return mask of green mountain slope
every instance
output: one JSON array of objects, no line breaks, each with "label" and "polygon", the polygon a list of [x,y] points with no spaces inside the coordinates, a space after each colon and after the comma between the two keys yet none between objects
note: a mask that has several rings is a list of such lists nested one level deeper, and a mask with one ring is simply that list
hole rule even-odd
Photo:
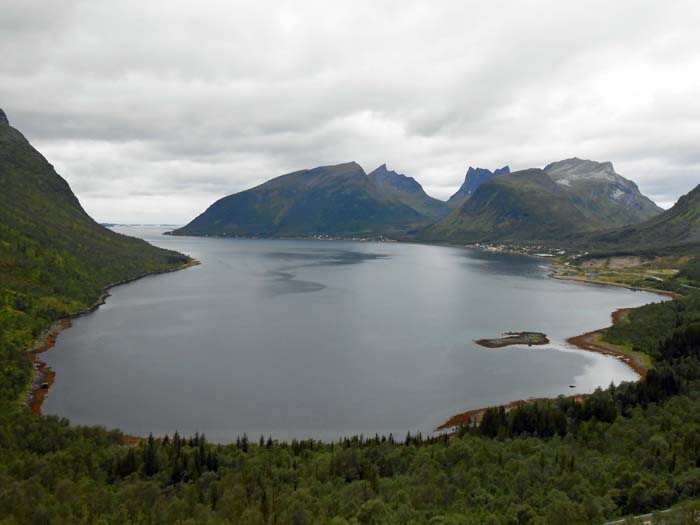
[{"label": "green mountain slope", "polygon": [[468,200],[444,219],[418,233],[419,240],[433,240],[449,242],[461,242],[537,240],[546,240],[561,237],[573,231],[585,230],[596,226],[574,204],[560,187],[540,169],[529,169],[493,178],[479,187]]},{"label": "green mountain slope", "polygon": [[579,239],[581,244],[592,246],[598,249],[606,248],[620,250],[646,250],[658,248],[690,245],[700,243],[700,185],[682,197],[672,208],[642,223],[599,233],[584,236]]},{"label": "green mountain slope", "polygon": [[85,308],[95,302],[108,284],[150,272],[172,269],[185,263],[190,259],[178,253],[153,247],[144,241],[117,234],[97,224],[85,212],[68,185],[39,152],[34,149],[20,132],[10,126],[4,113],[0,111],[0,254],[0,363],[0,401],[15,400],[27,385],[30,365],[24,350],[30,347],[37,335],[57,318]]},{"label": "green mountain slope", "polygon": [[548,164],[543,171],[562,188],[579,210],[592,221],[611,226],[634,224],[651,218],[664,211],[642,194],[635,183],[617,174],[610,162],[598,162],[576,158],[572,158]]},{"label": "green mountain slope", "polygon": [[427,195],[420,184],[413,178],[387,169],[386,164],[383,164],[368,175],[369,179],[374,183],[378,190],[389,198],[405,204],[426,217],[435,218],[444,217],[450,212],[446,202],[434,198]]},{"label": "green mountain slope", "polygon": [[425,219],[414,209],[379,189],[356,162],[333,165],[295,172],[277,177],[256,187],[220,199],[187,225],[172,232],[175,235],[196,235],[270,237],[308,236],[321,234],[343,236],[354,235],[374,235],[400,230]]}]

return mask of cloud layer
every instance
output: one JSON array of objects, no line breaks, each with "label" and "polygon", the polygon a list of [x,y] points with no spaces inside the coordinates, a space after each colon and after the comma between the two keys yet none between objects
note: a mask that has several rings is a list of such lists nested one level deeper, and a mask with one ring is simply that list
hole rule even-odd
[{"label": "cloud layer", "polygon": [[382,163],[417,178],[432,195],[445,199],[459,187],[468,166],[528,168],[572,156],[612,161],[619,173],[636,181],[644,193],[665,207],[700,182],[700,32],[700,5],[693,0],[672,2],[642,1],[412,2],[408,1],[300,2],[188,2],[26,1],[0,0],[0,107],[71,184],[88,211],[100,221],[186,223],[216,199],[291,170],[355,160],[369,170]]}]

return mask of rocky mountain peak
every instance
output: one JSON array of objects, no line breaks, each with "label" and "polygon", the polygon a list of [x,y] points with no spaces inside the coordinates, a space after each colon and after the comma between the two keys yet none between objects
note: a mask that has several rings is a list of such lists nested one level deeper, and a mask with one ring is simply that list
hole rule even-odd
[{"label": "rocky mountain peak", "polygon": [[491,170],[479,167],[474,168],[470,165],[465,176],[465,180],[463,185],[469,185],[473,180],[479,181],[478,184],[498,175],[506,174],[510,174],[510,169],[507,165],[503,167],[496,169],[492,172]]},{"label": "rocky mountain peak", "polygon": [[448,202],[449,206],[456,207],[460,205],[474,193],[479,186],[496,176],[510,173],[510,169],[507,165],[494,171],[483,168],[469,166],[462,185],[456,193],[452,196]]},{"label": "rocky mountain peak", "polygon": [[0,107],[0,125],[9,125],[9,122],[7,117],[4,111]]},{"label": "rocky mountain peak", "polygon": [[412,178],[392,170],[388,170],[386,164],[383,164],[369,174],[370,178],[374,180],[376,184],[380,185],[385,184],[401,190],[413,192],[422,192],[422,188],[419,183]]},{"label": "rocky mountain peak", "polygon": [[544,168],[544,172],[548,174],[556,182],[565,186],[570,186],[580,181],[598,179],[613,182],[620,176],[615,171],[612,162],[598,162],[590,160],[574,157],[564,160],[555,162],[548,165]]},{"label": "rocky mountain peak", "polygon": [[612,161],[600,162],[575,157],[548,164],[543,171],[563,190],[568,192],[576,198],[578,203],[585,202],[584,211],[589,214],[593,212],[609,221],[614,221],[621,225],[630,224],[648,219],[661,212],[661,209],[641,193],[635,183],[616,173]]}]

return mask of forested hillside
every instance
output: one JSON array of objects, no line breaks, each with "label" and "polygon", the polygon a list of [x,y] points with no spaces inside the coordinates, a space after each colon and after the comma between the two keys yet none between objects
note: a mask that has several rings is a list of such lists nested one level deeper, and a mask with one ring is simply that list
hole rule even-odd
[{"label": "forested hillside", "polygon": [[97,224],[85,212],[67,184],[40,153],[33,148],[21,133],[12,127],[2,112],[0,120],[0,245],[0,372],[0,409],[8,403],[13,404],[22,396],[28,385],[31,365],[25,350],[31,347],[37,336],[58,318],[88,307],[97,300],[107,285],[146,273],[176,268],[188,262],[190,258],[178,253],[156,248],[141,240],[117,234]]}]

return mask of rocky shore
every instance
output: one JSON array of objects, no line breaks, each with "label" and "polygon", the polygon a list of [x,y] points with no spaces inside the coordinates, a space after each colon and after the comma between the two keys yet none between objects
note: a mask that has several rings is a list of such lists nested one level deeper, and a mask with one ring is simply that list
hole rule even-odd
[{"label": "rocky shore", "polygon": [[546,335],[546,334],[538,332],[506,332],[501,338],[489,339],[480,339],[475,341],[475,343],[488,348],[500,348],[512,345],[526,345],[530,346],[535,345],[544,345],[550,342]]},{"label": "rocky shore", "polygon": [[[566,342],[580,349],[595,352],[617,358],[626,364],[638,374],[640,379],[644,378],[649,368],[649,362],[643,355],[628,351],[603,341],[602,336],[608,328],[604,328],[569,338]],[[459,426],[478,422],[489,407],[483,407],[469,410],[454,415],[434,430],[437,432],[454,432]],[[632,308],[624,308],[614,311],[611,315],[613,325],[621,323]],[[524,400],[519,400],[501,405],[507,411],[527,403],[531,403],[545,399],[543,398],[533,398]],[[570,397],[579,401],[584,399],[590,394],[577,394]],[[676,298],[676,294],[666,294]]]}]

